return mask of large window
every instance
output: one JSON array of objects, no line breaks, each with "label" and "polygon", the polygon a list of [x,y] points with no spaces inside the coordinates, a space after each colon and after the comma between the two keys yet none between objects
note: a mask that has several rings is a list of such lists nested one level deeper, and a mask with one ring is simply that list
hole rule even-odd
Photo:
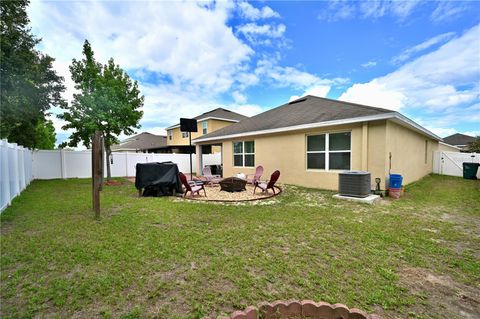
[{"label": "large window", "polygon": [[168,134],[169,140],[172,140],[173,131],[172,130],[168,130]]},{"label": "large window", "polygon": [[344,132],[342,133],[330,133],[315,135],[307,135],[307,169],[336,170],[351,170],[351,165],[350,161],[351,153],[351,132]]},{"label": "large window", "polygon": [[243,141],[239,142],[233,142],[233,157],[235,167],[254,167],[255,163],[254,156],[255,158],[254,151],[254,141]]},{"label": "large window", "polygon": [[202,124],[202,132],[203,134],[207,134],[207,121],[203,121]]}]

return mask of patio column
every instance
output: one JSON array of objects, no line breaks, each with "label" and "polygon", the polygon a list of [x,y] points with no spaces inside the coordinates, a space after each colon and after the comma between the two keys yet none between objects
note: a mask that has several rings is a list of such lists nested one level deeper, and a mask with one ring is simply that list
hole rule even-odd
[{"label": "patio column", "polygon": [[203,161],[202,150],[202,146],[198,144],[195,145],[196,149],[196,175],[199,176],[203,175]]}]

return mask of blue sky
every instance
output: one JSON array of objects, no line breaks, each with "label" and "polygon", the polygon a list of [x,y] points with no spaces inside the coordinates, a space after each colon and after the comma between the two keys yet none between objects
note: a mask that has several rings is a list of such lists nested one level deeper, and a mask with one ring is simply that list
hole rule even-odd
[{"label": "blue sky", "polygon": [[[104,62],[111,56],[135,79],[139,81],[145,102],[141,131],[164,134],[164,128],[178,121],[179,117],[195,116],[215,107],[222,107],[249,115],[253,115],[305,94],[311,94],[398,110],[442,137],[457,132],[480,135],[480,3],[453,1],[376,1],[360,2],[338,1],[306,2],[159,2],[113,2],[60,2],[33,1],[29,9],[33,32],[44,39],[38,48],[56,58],[55,67],[67,80],[66,98],[71,98],[73,88],[67,68],[73,58],[79,58],[84,38],[91,42],[98,60]],[[68,137],[68,133],[61,130],[62,122],[53,116],[57,132],[57,143]]]}]

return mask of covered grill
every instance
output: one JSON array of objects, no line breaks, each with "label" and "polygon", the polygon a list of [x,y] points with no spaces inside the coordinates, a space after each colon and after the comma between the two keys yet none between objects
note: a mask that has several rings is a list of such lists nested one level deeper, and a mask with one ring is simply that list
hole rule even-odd
[{"label": "covered grill", "polygon": [[[139,191],[139,195],[156,197],[161,196],[168,196],[173,195],[176,193],[183,193],[181,182],[178,176],[179,170],[176,164],[172,162],[164,162],[160,163],[156,162],[157,163],[138,163],[136,166],[136,173],[135,186]],[[142,194],[142,189],[144,190]]]}]

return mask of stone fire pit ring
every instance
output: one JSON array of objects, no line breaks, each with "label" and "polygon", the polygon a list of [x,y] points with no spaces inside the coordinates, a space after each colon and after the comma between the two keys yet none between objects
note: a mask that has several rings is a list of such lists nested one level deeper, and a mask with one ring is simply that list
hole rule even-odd
[{"label": "stone fire pit ring", "polygon": [[323,302],[316,302],[309,300],[300,301],[292,300],[290,301],[276,301],[272,303],[265,302],[258,305],[258,307],[249,307],[242,311],[237,311],[229,316],[221,316],[216,319],[272,319],[295,318],[328,319],[383,319],[376,315],[370,314],[355,308],[350,309],[346,306],[342,304],[334,304],[334,305]]},{"label": "stone fire pit ring", "polygon": [[275,186],[275,194],[270,190],[266,193],[262,193],[262,191],[257,188],[254,196],[253,193],[254,186],[250,184],[246,184],[246,191],[236,192],[232,192],[222,191],[220,185],[206,185],[205,187],[207,196],[205,197],[202,192],[201,196],[196,195],[192,197],[189,196],[181,198],[187,200],[207,202],[231,203],[246,202],[250,202],[259,201],[267,199],[271,199],[276,196],[281,194],[283,191],[282,187]]}]

